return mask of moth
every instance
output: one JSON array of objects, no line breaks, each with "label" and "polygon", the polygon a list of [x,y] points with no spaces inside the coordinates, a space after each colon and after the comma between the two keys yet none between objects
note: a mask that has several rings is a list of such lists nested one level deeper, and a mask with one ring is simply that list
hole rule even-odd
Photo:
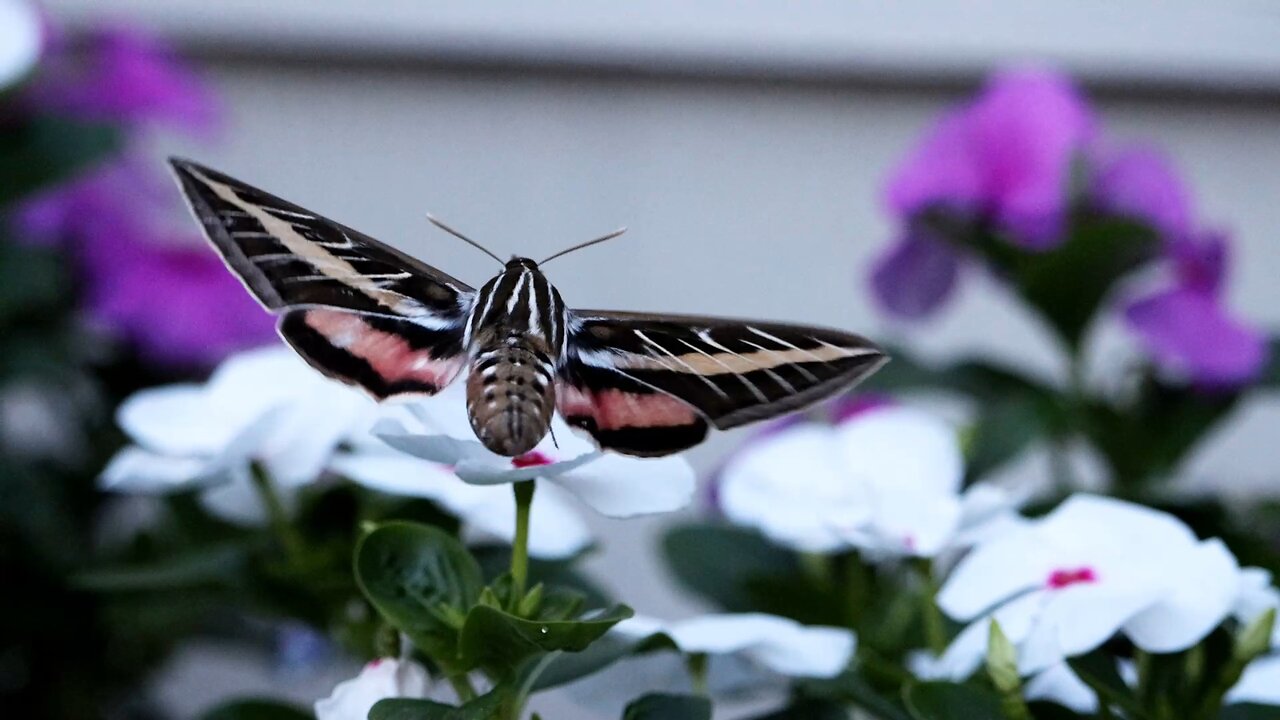
[{"label": "moth", "polygon": [[[277,316],[279,334],[309,364],[326,375],[363,389],[379,400],[402,394],[434,395],[466,370],[467,409],[475,436],[494,453],[514,457],[530,451],[548,432],[553,413],[558,410],[568,423],[589,433],[602,448],[634,456],[662,456],[699,444],[712,426],[723,430],[786,413],[853,386],[887,362],[887,356],[864,337],[832,329],[703,317],[570,309],[533,259],[513,256],[480,290],[366,235],[194,162],[175,158],[170,161],[189,204],[210,242],[258,301]],[[476,243],[432,220],[467,242]]]}]

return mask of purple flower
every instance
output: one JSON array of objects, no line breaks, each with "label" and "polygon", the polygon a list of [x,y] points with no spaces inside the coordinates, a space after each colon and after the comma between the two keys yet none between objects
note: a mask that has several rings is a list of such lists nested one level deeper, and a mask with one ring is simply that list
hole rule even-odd
[{"label": "purple flower", "polygon": [[136,346],[145,357],[159,364],[182,367],[210,366],[231,352],[265,343],[274,336],[270,316],[259,308],[214,254],[196,241],[173,236],[164,227],[168,212],[176,209],[172,197],[165,197],[155,179],[130,163],[120,163],[36,197],[16,210],[13,221],[22,240],[60,245],[72,257],[80,277],[82,299],[91,318]]},{"label": "purple flower", "polygon": [[120,26],[101,28],[82,35],[68,37],[50,25],[47,31],[47,52],[35,80],[26,91],[25,100],[39,110],[95,121],[126,123],[162,123],[199,132],[213,130],[217,119],[217,107],[212,95],[201,79],[160,39],[130,27]]},{"label": "purple flower", "polygon": [[1173,267],[1175,281],[1174,286],[1131,302],[1125,310],[1125,319],[1156,363],[1167,371],[1185,375],[1193,382],[1204,387],[1235,387],[1253,381],[1269,359],[1266,337],[1258,330],[1232,316],[1222,302],[1221,293],[1229,247],[1225,235],[1210,233],[1193,240],[1178,240],[1167,243],[1166,254]]},{"label": "purple flower", "polygon": [[[891,212],[912,229],[924,212],[938,212],[987,221],[1012,242],[1028,250],[1049,250],[1062,240],[1070,203],[1069,185],[1073,163],[1084,154],[1094,136],[1097,124],[1091,108],[1066,76],[1046,71],[1029,70],[996,74],[974,100],[946,114],[891,176],[884,197]],[[958,261],[955,251],[945,248],[945,241],[911,229],[880,258],[873,271],[873,288],[882,305],[893,313],[912,318],[929,314],[947,298],[954,285]]]},{"label": "purple flower", "polygon": [[1195,223],[1190,193],[1165,155],[1157,149],[1137,145],[1095,159],[1097,171],[1090,190],[1091,198],[1095,206],[1101,210],[1145,222],[1167,239],[1185,238],[1192,233]]}]

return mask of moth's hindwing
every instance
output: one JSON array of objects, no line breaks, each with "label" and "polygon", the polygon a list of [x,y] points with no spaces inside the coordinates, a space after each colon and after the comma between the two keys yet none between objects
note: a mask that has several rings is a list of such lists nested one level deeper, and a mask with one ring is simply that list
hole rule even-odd
[{"label": "moth's hindwing", "polygon": [[402,393],[434,393],[455,377],[465,358],[462,345],[466,319],[475,295],[474,289],[450,276],[361,233],[225,175],[188,161],[170,160],[185,195],[208,240],[255,297],[269,310],[282,314],[279,325],[282,336],[312,365],[329,376],[360,386],[378,398]]},{"label": "moth's hindwing", "polygon": [[664,455],[693,446],[703,439],[709,425],[723,430],[783,414],[849,388],[879,368],[888,359],[872,342],[853,334],[823,328],[696,317],[669,316],[580,310],[572,312],[568,353],[558,381],[558,407],[569,423],[585,429],[603,446],[632,455]]}]

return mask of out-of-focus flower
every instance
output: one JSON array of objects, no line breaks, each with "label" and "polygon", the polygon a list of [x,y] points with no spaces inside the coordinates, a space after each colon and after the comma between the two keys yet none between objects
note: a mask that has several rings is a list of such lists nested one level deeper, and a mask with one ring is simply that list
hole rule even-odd
[{"label": "out-of-focus flower", "polygon": [[1029,700],[1041,700],[1054,702],[1079,713],[1090,714],[1096,713],[1098,709],[1097,695],[1064,661],[1050,667],[1027,681],[1024,690],[1025,697]]},{"label": "out-of-focus flower", "polygon": [[[338,455],[331,464],[330,469],[365,487],[392,495],[423,498],[432,501],[461,520],[466,531],[471,531],[511,543],[515,535],[515,504],[513,492],[507,486],[480,486],[459,482],[452,468],[382,448],[378,450],[357,443],[357,451]],[[548,483],[538,488],[532,503],[528,549],[531,556],[552,559],[572,557],[583,551],[591,543],[591,535],[563,489]]]},{"label": "out-of-focus flower", "polygon": [[403,698],[424,699],[428,697],[430,681],[426,668],[414,661],[383,658],[372,661],[365,666],[357,677],[338,684],[330,696],[316,702],[314,707],[317,720],[366,720],[371,709],[380,700],[391,698]]},{"label": "out-of-focus flower", "polygon": [[26,0],[0,0],[0,91],[25,78],[35,65],[41,51],[41,37],[40,20],[34,6]]},{"label": "out-of-focus flower", "polygon": [[119,451],[99,478],[104,489],[131,492],[169,492],[207,485],[200,498],[210,511],[231,521],[252,524],[262,522],[266,517],[251,476],[251,464],[258,463],[274,483],[286,490],[314,482],[327,468],[338,445],[354,433],[368,427],[376,406],[360,393],[312,370],[286,348],[275,347],[241,353],[222,363],[205,385],[176,385],[143,390],[127,399],[118,409],[117,422],[137,444]]},{"label": "out-of-focus flower", "polygon": [[[1280,610],[1280,590],[1274,586],[1271,573],[1265,569],[1254,567],[1248,567],[1241,570],[1240,592],[1233,609],[1233,614],[1242,624],[1247,625],[1255,620],[1268,610]],[[1280,621],[1274,625],[1271,644],[1280,650]]]},{"label": "out-of-focus flower", "polygon": [[731,459],[721,472],[717,494],[722,511],[731,521],[757,528],[774,541],[805,552],[830,552],[851,547],[861,548],[874,556],[934,556],[948,548],[963,547],[973,536],[1008,510],[1009,502],[997,489],[977,485],[962,495],[963,462],[955,430],[927,413],[901,406],[883,406],[852,414],[833,426],[809,422],[794,423],[762,434]]},{"label": "out-of-focus flower", "polygon": [[478,485],[496,485],[540,478],[559,484],[600,513],[615,517],[629,517],[642,514],[668,512],[684,507],[692,498],[696,485],[693,470],[682,457],[642,459],[601,452],[575,432],[557,416],[552,419],[551,432],[531,451],[513,459],[489,451],[475,437],[466,414],[465,383],[458,379],[435,397],[413,406],[417,422],[409,424],[389,417],[374,427],[374,433],[391,447],[411,455],[450,466],[461,480]]},{"label": "out-of-focus flower", "polygon": [[852,631],[844,628],[804,626],[790,619],[759,613],[741,614],[712,614],[681,621],[667,623],[651,618],[639,616],[622,621],[610,631],[615,635],[639,641],[659,634],[667,636],[684,654],[725,655],[740,655],[773,672],[790,677],[828,678],[839,674],[848,664],[856,647],[856,637]]},{"label": "out-of-focus flower", "polygon": [[976,98],[946,114],[890,177],[885,194],[886,205],[907,230],[898,244],[890,248],[873,267],[872,287],[887,311],[909,317],[922,317],[939,307],[953,287],[959,261],[957,252],[918,221],[927,214],[943,213],[959,218],[989,222],[1011,242],[1032,250],[1049,249],[1061,241],[1070,204],[1069,185],[1073,163],[1082,156],[1095,134],[1096,122],[1092,109],[1067,77],[1048,71],[1028,70],[996,74]]},{"label": "out-of-focus flower", "polygon": [[1196,644],[1230,614],[1239,594],[1240,572],[1234,557],[1218,539],[1199,541],[1183,523],[1166,513],[1111,498],[1074,495],[1046,517],[1011,529],[980,544],[960,562],[937,597],[940,608],[956,620],[976,620],[958,636],[939,661],[944,674],[955,679],[967,676],[978,666],[985,651],[989,621],[994,616],[1009,639],[1019,648],[1019,669],[1025,674],[1036,674],[1067,658],[1086,653],[1120,631],[1141,649],[1158,654],[1179,651]]},{"label": "out-of-focus flower", "polygon": [[1195,228],[1195,219],[1190,193],[1167,157],[1156,148],[1134,145],[1094,159],[1097,168],[1090,187],[1091,201],[1100,210],[1146,223],[1168,241],[1189,237]]},{"label": "out-of-focus flower", "polygon": [[1230,315],[1221,296],[1229,249],[1227,238],[1218,232],[1166,242],[1166,253],[1174,273],[1174,286],[1132,301],[1125,310],[1126,322],[1156,362],[1168,371],[1187,376],[1194,383],[1209,387],[1232,387],[1250,382],[1261,372],[1268,358],[1268,346],[1264,333]]},{"label": "out-of-focus flower", "polygon": [[1280,706],[1280,655],[1272,655],[1254,660],[1248,665],[1237,684],[1229,690],[1224,700],[1229,704],[1236,703],[1253,703]]},{"label": "out-of-focus flower", "polygon": [[184,367],[209,366],[234,351],[267,343],[274,335],[272,319],[254,301],[213,252],[201,242],[168,232],[164,215],[176,209],[176,197],[135,163],[118,163],[28,200],[13,216],[19,237],[28,242],[41,242],[63,246],[76,261],[83,300],[92,319],[132,343],[151,361],[166,365]]},{"label": "out-of-focus flower", "polygon": [[207,132],[215,126],[218,115],[217,105],[210,90],[191,68],[161,39],[133,27],[120,25],[99,28],[82,34],[67,35],[52,27],[48,48],[37,79],[27,90],[27,101],[39,111],[94,121],[131,124],[160,123],[179,129]]}]

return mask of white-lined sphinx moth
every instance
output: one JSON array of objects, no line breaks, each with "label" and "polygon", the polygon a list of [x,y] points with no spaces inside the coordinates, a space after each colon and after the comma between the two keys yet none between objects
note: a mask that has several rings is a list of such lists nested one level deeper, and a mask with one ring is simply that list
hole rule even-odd
[{"label": "white-lined sphinx moth", "polygon": [[657,315],[569,309],[534,261],[516,256],[479,290],[363,234],[217,172],[185,160],[172,159],[172,165],[188,201],[211,243],[266,309],[279,314],[279,334],[321,373],[362,388],[380,400],[398,394],[435,394],[468,367],[467,402],[473,429],[482,443],[495,452],[513,457],[531,450],[547,432],[553,411],[592,435],[601,447],[632,455],[657,457],[701,443],[710,426],[726,429],[789,412],[854,385],[880,367],[888,357],[861,336],[823,328],[689,316]]}]

